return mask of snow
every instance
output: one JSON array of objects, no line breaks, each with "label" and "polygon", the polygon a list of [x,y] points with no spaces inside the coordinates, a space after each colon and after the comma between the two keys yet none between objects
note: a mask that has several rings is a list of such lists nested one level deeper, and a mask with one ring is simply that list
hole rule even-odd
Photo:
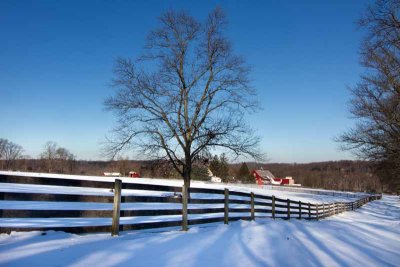
[{"label": "snow", "polygon": [[120,237],[111,237],[109,233],[103,234],[77,235],[51,231],[45,232],[31,232],[6,234],[0,235],[0,266],[152,266],[205,266],[209,267],[218,266],[387,266],[399,266],[400,260],[400,203],[398,197],[384,196],[382,200],[372,201],[356,211],[347,212],[318,221],[257,219],[252,222],[241,221],[225,225],[221,223],[190,228],[189,232],[173,231],[134,231],[122,232]]},{"label": "snow", "polygon": [[[261,188],[255,184],[228,184],[214,183],[199,181],[192,181],[191,187],[209,188],[216,189],[222,189],[227,188],[230,190],[249,193],[252,192],[263,195],[274,196],[285,199],[289,198],[298,201],[317,203],[327,203],[341,201],[353,201],[363,194],[355,194],[349,193],[351,196],[329,195],[318,195],[313,193],[297,191],[293,192],[289,191],[281,191],[285,188],[279,190],[269,186],[265,186]],[[38,173],[22,172],[0,171],[0,174],[17,176],[40,177],[46,177],[58,179],[72,179],[98,181],[107,181],[112,182],[116,179],[121,179],[123,183],[130,183],[149,184],[175,186],[183,186],[182,179],[139,178],[117,177],[92,176],[72,175],[58,174]],[[50,186],[38,185],[16,184],[0,184],[0,192],[27,192],[52,193],[56,192],[60,194],[73,194],[96,195],[113,195],[110,191],[106,189],[87,188],[75,187]],[[122,195],[138,195],[138,194],[155,196],[165,194],[161,192],[151,191],[127,190],[123,190]],[[195,197],[201,197],[201,195],[208,198],[212,197],[214,198],[219,195],[207,194],[199,194]],[[294,190],[291,187],[286,190]],[[307,191],[314,191],[312,190],[307,188]],[[335,192],[324,190],[327,192]],[[239,199],[241,197],[234,197]]]},{"label": "snow", "polygon": [[[194,181],[192,187],[211,188],[227,188],[231,190],[243,192],[252,192],[263,195],[275,196],[284,199],[315,203],[327,203],[341,201],[345,202],[352,201],[361,196],[356,194],[350,195],[354,198],[344,196],[320,195],[310,193],[306,193],[275,190],[268,187],[260,188],[255,185],[216,184]],[[50,227],[111,225],[111,218],[0,218],[0,227]],[[0,210],[12,209],[31,210],[112,210],[112,203],[65,202],[25,201],[0,201]],[[58,194],[100,195],[111,196],[114,194],[108,189],[104,189],[62,186],[55,186],[24,184],[0,183],[0,192],[22,192]],[[84,176],[54,174],[19,172],[8,172],[0,171],[0,174],[19,176],[42,177],[48,177],[56,179],[74,179],[104,181],[114,181],[116,177]],[[176,203],[121,203],[121,210],[162,209],[180,209],[182,204]],[[180,215],[164,216],[121,217],[121,224],[143,223],[147,222],[166,221],[177,221],[181,219]],[[120,178],[125,183],[139,183],[178,186],[182,186],[182,180],[174,180],[143,178]],[[133,195],[162,196],[170,195],[173,193],[167,192],[150,191],[138,190],[122,190],[122,195]],[[224,204],[189,204],[189,209],[204,208],[222,208]],[[222,213],[215,213],[213,214],[189,214],[189,219],[195,219],[215,217],[223,217]],[[194,198],[223,198],[223,195],[215,194],[194,193],[190,196]],[[237,204],[230,204],[230,208],[250,208],[249,205]],[[249,213],[231,213],[229,217],[240,216],[249,216]],[[230,196],[231,199],[242,199],[249,200],[249,198],[237,196]],[[256,217],[266,215],[261,213],[256,213]],[[258,205],[254,208],[267,208]],[[283,208],[275,208],[278,210],[287,210]],[[257,201],[264,202],[268,201],[258,199]]]}]

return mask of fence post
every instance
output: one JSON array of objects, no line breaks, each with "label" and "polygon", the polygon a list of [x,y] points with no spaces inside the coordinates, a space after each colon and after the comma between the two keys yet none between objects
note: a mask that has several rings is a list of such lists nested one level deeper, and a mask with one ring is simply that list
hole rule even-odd
[{"label": "fence post", "polygon": [[119,179],[115,179],[114,186],[114,194],[113,213],[112,221],[111,234],[113,236],[118,236],[119,234],[119,227],[120,215],[121,197],[122,181]]},{"label": "fence post", "polygon": [[224,224],[228,224],[229,222],[229,190],[226,188],[225,187],[224,194]]},{"label": "fence post", "polygon": [[255,209],[254,198],[254,194],[252,191],[250,195],[251,197],[251,220],[255,220]]},{"label": "fence post", "polygon": [[187,211],[188,205],[188,189],[184,184],[182,187],[182,231],[187,231],[188,229],[188,209]]},{"label": "fence post", "polygon": [[301,201],[299,201],[299,219],[301,219],[301,209],[302,211],[301,205]]},{"label": "fence post", "polygon": [[323,203],[323,213],[322,217],[324,218],[326,216],[325,211],[325,203]]},{"label": "fence post", "polygon": [[320,205],[316,204],[316,215],[318,221],[319,219],[319,206]]},{"label": "fence post", "polygon": [[308,216],[310,220],[311,218],[311,205],[309,201],[308,206]]},{"label": "fence post", "polygon": [[287,219],[290,220],[290,199],[287,199]]},{"label": "fence post", "polygon": [[272,218],[275,219],[275,197],[273,194],[272,199]]}]

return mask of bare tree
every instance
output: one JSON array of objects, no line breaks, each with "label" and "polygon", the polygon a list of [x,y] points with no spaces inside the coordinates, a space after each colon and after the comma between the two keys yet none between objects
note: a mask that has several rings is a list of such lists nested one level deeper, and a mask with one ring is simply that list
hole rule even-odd
[{"label": "bare tree", "polygon": [[400,53],[400,20],[399,16],[400,0],[378,1],[370,7],[365,15],[360,21],[360,26],[367,29],[368,34],[362,44],[361,54],[362,64],[367,70],[359,83],[351,89],[353,97],[351,101],[351,113],[357,121],[356,126],[340,136],[338,140],[343,143],[343,148],[353,150],[359,157],[377,162],[378,169],[384,167],[385,175],[380,171],[381,176],[386,184],[398,183],[400,175]]},{"label": "bare tree", "polygon": [[128,175],[130,169],[129,168],[129,158],[127,157],[119,157],[117,161],[117,166],[118,170],[124,178],[125,177]]},{"label": "bare tree", "polygon": [[58,163],[58,167],[60,172],[63,173],[67,170],[70,174],[72,171],[73,167],[73,163],[75,160],[75,156],[65,148],[62,147],[58,147],[56,151],[56,158]]},{"label": "bare tree", "polygon": [[45,144],[44,150],[39,157],[45,162],[48,172],[52,172],[56,171],[59,172],[64,173],[66,168],[71,172],[72,172],[73,161],[75,160],[75,156],[66,149],[58,146],[55,142],[50,141]]},{"label": "bare tree", "polygon": [[217,148],[230,151],[234,156],[247,155],[257,158],[261,155],[258,151],[258,139],[244,122],[244,113],[256,108],[255,92],[249,85],[249,70],[242,57],[234,55],[229,42],[223,33],[227,23],[221,8],[216,8],[203,23],[184,12],[166,12],[160,18],[160,27],[149,34],[144,55],[135,61],[128,59],[119,59],[116,64],[114,84],[117,93],[105,101],[105,106],[117,113],[119,123],[109,141],[108,151],[114,156],[123,149],[136,148],[143,154],[168,159],[179,174],[183,177],[186,188],[190,186],[192,164],[204,151]]},{"label": "bare tree", "polygon": [[22,157],[23,148],[19,145],[9,141],[6,139],[1,139],[0,137],[0,160],[4,160],[5,164],[4,168],[6,169],[10,169],[13,165],[14,162]]},{"label": "bare tree", "polygon": [[8,141],[6,139],[0,138],[0,158],[1,164],[0,166],[2,170],[4,167],[3,161],[5,152],[5,148]]},{"label": "bare tree", "polygon": [[56,157],[57,145],[55,142],[49,141],[44,146],[44,151],[40,154],[40,158],[44,161],[47,167],[47,169],[49,173],[52,172],[53,169],[55,164]]},{"label": "bare tree", "polygon": [[8,141],[8,140],[1,138],[0,139],[0,158],[3,158],[5,152],[5,148]]}]

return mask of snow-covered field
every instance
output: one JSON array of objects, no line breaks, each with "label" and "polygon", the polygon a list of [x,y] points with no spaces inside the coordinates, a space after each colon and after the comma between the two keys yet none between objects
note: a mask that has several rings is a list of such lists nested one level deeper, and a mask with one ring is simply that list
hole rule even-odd
[{"label": "snow-covered field", "polygon": [[347,212],[319,221],[258,219],[252,222],[241,221],[227,225],[217,224],[191,228],[188,232],[172,231],[140,231],[124,232],[118,237],[112,237],[108,234],[76,235],[51,231],[43,233],[37,232],[4,234],[0,236],[0,265],[7,266],[206,266],[316,266],[400,266],[400,203],[398,197],[384,196],[382,200],[373,201],[354,211]]},{"label": "snow-covered field", "polygon": [[[357,194],[352,194],[353,197],[322,195],[313,194],[311,193],[289,192],[267,188],[258,188],[253,185],[219,184],[213,184],[197,181],[192,182],[192,187],[211,188],[227,188],[230,190],[244,192],[252,192],[263,195],[275,196],[284,199],[288,198],[292,200],[315,203],[328,203],[340,201],[346,202],[355,200],[361,196]],[[111,218],[0,218],[0,227],[47,227],[111,225]],[[112,210],[112,203],[56,202],[34,201],[10,201],[0,200],[0,209],[45,210]],[[92,195],[114,195],[107,189],[85,188],[80,187],[54,186],[22,184],[4,183],[0,183],[0,192],[17,192],[69,194]],[[48,177],[56,179],[72,179],[106,181],[114,181],[115,178],[88,176],[83,176],[52,174],[12,172],[0,172],[0,174],[35,177]],[[177,209],[181,208],[181,204],[167,203],[122,203],[121,210],[144,209]],[[176,221],[181,219],[181,215],[171,215],[169,216],[153,216],[131,217],[121,217],[121,224],[126,224],[150,222],[163,221]],[[182,180],[173,180],[142,178],[118,178],[123,180],[123,183],[139,183],[163,185],[178,186],[182,186]],[[148,191],[138,190],[123,190],[121,195],[136,195],[159,196],[171,195],[173,193],[167,192]],[[213,214],[190,214],[188,219],[194,219],[216,217],[222,217],[223,213],[215,213]],[[224,204],[189,204],[189,208],[222,208]],[[207,194],[191,194],[195,198],[223,198],[223,195]],[[235,204],[231,204],[230,208],[249,208],[249,205]],[[249,216],[249,213],[233,213],[229,216]],[[232,199],[249,199],[244,197],[231,196]],[[267,214],[256,214],[257,215],[264,216]]]},{"label": "snow-covered field", "polygon": [[[244,192],[253,192],[257,194],[268,195],[286,199],[300,200],[305,202],[320,203],[329,203],[339,201],[353,201],[364,194],[349,193],[350,197],[346,196],[332,195],[321,195],[310,193],[295,192],[276,190],[267,186],[261,188],[254,184],[250,185],[242,184],[233,184],[213,183],[198,181],[192,181],[191,187],[194,187],[220,189],[228,188],[230,190]],[[112,182],[116,179],[121,179],[123,183],[132,183],[149,184],[175,186],[183,186],[183,180],[173,179],[141,178],[130,178],[122,177],[114,178],[110,177],[94,176],[69,175],[41,173],[19,172],[0,171],[0,174],[19,176],[40,177],[47,177],[52,178],[88,180],[99,181],[108,181]],[[48,193],[55,192],[65,194],[105,195],[112,195],[112,193],[105,189],[69,187],[34,185],[14,184],[0,184],[0,192],[33,192]],[[159,195],[159,192],[127,190],[123,190],[122,195],[136,195],[145,193],[147,195]]]}]

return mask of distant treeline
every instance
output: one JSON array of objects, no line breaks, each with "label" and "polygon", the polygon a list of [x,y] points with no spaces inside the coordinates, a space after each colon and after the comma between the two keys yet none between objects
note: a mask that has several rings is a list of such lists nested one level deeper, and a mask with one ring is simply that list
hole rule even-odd
[{"label": "distant treeline", "polygon": [[[260,169],[270,170],[275,176],[280,178],[290,176],[294,178],[295,182],[307,187],[349,191],[390,192],[390,188],[383,188],[377,176],[373,174],[373,167],[369,162],[363,161],[330,161],[326,162],[306,163],[302,164],[274,163],[262,164],[251,162],[246,163],[249,170]],[[127,177],[130,171],[134,171],[139,172],[142,177],[179,178],[179,176],[166,161],[139,161],[123,159],[114,161],[88,161],[69,159],[55,161],[52,165],[51,172],[56,173],[88,175],[93,175],[102,176],[104,172],[118,172]],[[15,170],[33,172],[49,172],[49,164],[47,160],[43,159],[19,159],[14,161],[10,169]],[[224,180],[231,182],[240,182],[244,180],[238,178],[238,174],[243,170],[243,163],[237,164],[228,164],[228,171],[230,178]],[[207,179],[207,172],[201,171],[194,171],[194,180],[203,180]],[[0,168],[5,169],[5,162],[0,161]]]},{"label": "distant treeline", "polygon": [[[271,171],[275,176],[280,178],[288,176],[292,176],[295,180],[295,182],[307,187],[346,191],[359,191],[380,192],[384,189],[386,192],[390,192],[390,188],[383,188],[378,177],[373,172],[373,167],[371,163],[364,161],[329,161],[327,162],[321,162],[297,164],[276,163],[262,164],[263,168]],[[260,165],[248,163],[249,168],[252,169]]]}]

